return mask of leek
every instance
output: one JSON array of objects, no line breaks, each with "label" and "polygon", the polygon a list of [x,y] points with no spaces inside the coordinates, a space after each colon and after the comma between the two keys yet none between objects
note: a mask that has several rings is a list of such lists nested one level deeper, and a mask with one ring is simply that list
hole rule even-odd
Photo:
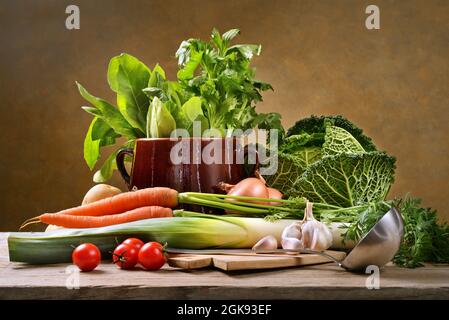
[{"label": "leek", "polygon": [[197,249],[220,248],[251,248],[258,240],[267,235],[274,235],[280,242],[280,236],[284,228],[295,220],[284,219],[271,222],[261,218],[253,218],[210,215],[177,210],[174,218],[163,218],[149,219],[99,228],[79,229],[61,229],[48,232],[26,232],[10,233],[8,241],[10,261],[23,262],[34,264],[57,263],[70,262],[73,249],[79,244],[89,242],[95,244],[100,249],[103,258],[107,258],[117,245],[129,237],[137,237],[145,241],[155,241],[164,243],[173,248]]}]

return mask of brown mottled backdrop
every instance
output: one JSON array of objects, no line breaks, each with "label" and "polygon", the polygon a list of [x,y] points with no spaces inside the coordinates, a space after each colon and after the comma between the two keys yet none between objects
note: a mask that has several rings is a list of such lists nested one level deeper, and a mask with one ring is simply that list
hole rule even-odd
[{"label": "brown mottled backdrop", "polygon": [[[263,44],[263,54],[255,61],[259,78],[272,83],[275,91],[266,94],[258,109],[263,112],[276,111],[283,115],[284,126],[288,127],[300,118],[312,114],[343,114],[365,130],[378,146],[397,156],[397,174],[391,197],[409,192],[424,199],[424,204],[438,209],[441,217],[448,218],[449,142],[449,1],[300,1],[248,0],[220,1],[202,0],[164,1],[20,0],[0,0],[0,144],[1,148],[0,167],[0,230],[14,230],[24,219],[45,211],[52,211],[79,204],[85,191],[92,185],[90,172],[83,160],[82,149],[84,136],[92,117],[79,109],[84,103],[78,94],[74,82],[79,79],[93,94],[115,101],[106,81],[106,71],[109,58],[122,52],[133,54],[151,66],[159,61],[173,77],[176,67],[174,54],[181,40],[191,37],[208,37],[213,26],[223,30],[238,26],[242,31],[239,41]],[[81,29],[76,31],[65,30],[65,7],[70,4],[78,4],[81,11]],[[366,5],[376,3],[381,9],[381,30],[367,30],[364,25]],[[117,175],[111,183],[125,188]]]}]

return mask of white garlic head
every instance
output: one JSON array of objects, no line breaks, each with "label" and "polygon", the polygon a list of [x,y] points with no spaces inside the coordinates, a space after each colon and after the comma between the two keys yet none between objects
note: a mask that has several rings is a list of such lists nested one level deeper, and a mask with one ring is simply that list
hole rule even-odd
[{"label": "white garlic head", "polygon": [[313,203],[307,201],[306,205],[304,218],[302,226],[302,242],[305,248],[318,251],[322,251],[328,249],[332,244],[332,234],[329,228],[323,223],[315,219],[313,215],[312,209]]},{"label": "white garlic head", "polygon": [[323,251],[329,248],[332,244],[333,237],[329,228],[323,223],[314,218],[312,210],[313,203],[307,201],[303,221],[293,223],[285,228],[282,234],[281,239],[282,249],[294,250],[309,249],[317,251]]}]

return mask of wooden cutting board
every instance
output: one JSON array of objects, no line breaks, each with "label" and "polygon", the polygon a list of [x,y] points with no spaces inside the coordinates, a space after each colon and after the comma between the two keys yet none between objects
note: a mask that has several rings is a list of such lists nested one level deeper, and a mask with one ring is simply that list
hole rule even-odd
[{"label": "wooden cutting board", "polygon": [[[169,266],[185,269],[196,269],[208,267],[213,267],[227,271],[278,268],[311,265],[331,262],[327,258],[314,254],[300,254],[296,255],[282,254],[256,254],[234,255],[205,255],[183,254],[170,254],[168,260]],[[347,253],[340,251],[326,251],[326,253],[339,260],[343,260]]]}]

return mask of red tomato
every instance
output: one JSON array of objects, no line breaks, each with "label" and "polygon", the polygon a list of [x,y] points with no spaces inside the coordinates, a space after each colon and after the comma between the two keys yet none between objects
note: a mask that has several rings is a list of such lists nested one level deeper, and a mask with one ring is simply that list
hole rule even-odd
[{"label": "red tomato", "polygon": [[79,267],[81,271],[85,271],[86,272],[94,270],[99,264],[101,260],[101,253],[97,246],[93,244],[89,243],[85,243],[80,245],[76,247],[72,253],[72,259],[73,263]]},{"label": "red tomato", "polygon": [[162,250],[163,252],[164,247],[163,245],[157,242],[149,242],[145,245],[148,245],[150,247],[158,248]]},{"label": "red tomato", "polygon": [[134,267],[137,263],[138,261],[138,255],[139,251],[135,246],[123,243],[116,247],[116,248],[113,253],[113,263],[115,263],[119,268],[126,269],[130,269]]},{"label": "red tomato", "polygon": [[124,241],[121,243],[134,246],[139,251],[144,244],[144,242],[143,241],[137,238],[129,238]]},{"label": "red tomato", "polygon": [[155,246],[154,243],[151,242],[144,245],[139,252],[138,257],[139,262],[145,269],[150,270],[157,270],[161,268],[165,264],[166,260],[163,251],[160,247]]}]

